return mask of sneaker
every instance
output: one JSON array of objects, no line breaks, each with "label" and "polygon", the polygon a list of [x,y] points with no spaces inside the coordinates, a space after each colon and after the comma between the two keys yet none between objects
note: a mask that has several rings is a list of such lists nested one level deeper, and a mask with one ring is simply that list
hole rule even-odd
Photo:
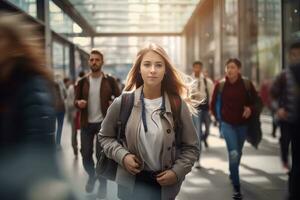
[{"label": "sneaker", "polygon": [[86,192],[89,193],[93,192],[96,180],[96,178],[94,177],[89,177],[89,178],[85,187]]},{"label": "sneaker", "polygon": [[239,192],[234,192],[232,198],[235,200],[242,200],[243,198],[242,194]]}]

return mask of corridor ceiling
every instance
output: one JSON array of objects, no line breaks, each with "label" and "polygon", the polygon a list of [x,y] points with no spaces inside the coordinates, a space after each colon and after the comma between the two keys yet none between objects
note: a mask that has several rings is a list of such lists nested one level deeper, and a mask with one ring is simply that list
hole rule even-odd
[{"label": "corridor ceiling", "polygon": [[182,32],[185,25],[198,4],[202,0],[69,0],[70,3],[80,14],[94,31],[97,34],[173,34],[177,34]]}]

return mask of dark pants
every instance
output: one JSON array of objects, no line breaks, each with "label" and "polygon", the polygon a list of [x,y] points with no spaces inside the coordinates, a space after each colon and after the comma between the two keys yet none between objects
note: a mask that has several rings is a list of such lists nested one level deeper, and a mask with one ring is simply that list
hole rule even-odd
[{"label": "dark pants", "polygon": [[[94,139],[97,135],[101,127],[101,123],[90,123],[87,125],[88,126],[81,129],[81,149],[80,151],[82,156],[83,162],[83,166],[85,170],[91,178],[95,177],[95,164],[93,158],[94,143]],[[101,151],[101,147],[98,141],[96,139],[96,157],[98,161],[99,157],[99,153],[97,153]],[[99,177],[100,185],[100,187],[106,187],[107,182],[105,178]]]},{"label": "dark pants", "polygon": [[292,128],[291,130],[292,125],[290,123],[284,122],[280,122],[281,136],[279,142],[280,140],[281,155],[281,159],[284,164],[288,164],[289,150],[289,146],[291,142],[291,134]]},{"label": "dark pants", "polygon": [[61,145],[61,141],[62,131],[63,127],[64,119],[65,112],[57,112],[56,115],[57,122],[56,137],[56,145]]},{"label": "dark pants", "polygon": [[291,136],[292,154],[292,166],[289,179],[289,188],[290,196],[289,200],[299,200],[300,198],[300,193],[299,189],[300,181],[300,135],[299,133],[300,125],[294,125],[292,128]]},{"label": "dark pants", "polygon": [[120,185],[118,187],[118,197],[122,200],[160,200],[161,198],[161,187],[157,181],[156,180],[155,173],[146,171],[143,171],[136,175],[135,185],[134,188],[132,192],[130,192],[127,188]]},{"label": "dark pants", "polygon": [[71,142],[74,153],[78,151],[77,133],[77,130],[75,118],[73,117],[72,113],[68,113],[68,118],[70,122],[71,128]]}]

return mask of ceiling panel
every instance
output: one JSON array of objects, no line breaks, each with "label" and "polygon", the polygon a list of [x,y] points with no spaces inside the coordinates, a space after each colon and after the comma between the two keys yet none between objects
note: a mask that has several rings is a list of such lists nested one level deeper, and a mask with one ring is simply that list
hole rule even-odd
[{"label": "ceiling panel", "polygon": [[73,6],[85,19],[94,29],[98,33],[180,33],[199,2],[199,0],[69,0]]}]

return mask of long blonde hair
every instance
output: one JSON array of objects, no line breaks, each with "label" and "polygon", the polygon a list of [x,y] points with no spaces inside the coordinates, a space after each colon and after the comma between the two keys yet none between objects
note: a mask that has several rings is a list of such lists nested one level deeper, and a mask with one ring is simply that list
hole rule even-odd
[{"label": "long blonde hair", "polygon": [[12,71],[17,68],[23,72],[30,74],[40,75],[49,80],[53,80],[51,71],[47,66],[46,68],[45,53],[43,43],[43,38],[41,32],[41,27],[38,27],[27,21],[24,15],[20,14],[1,12],[0,15],[0,31],[4,36],[9,43],[10,49],[12,51],[2,52],[0,56],[6,55],[8,57],[6,59],[13,63],[13,65],[11,65]]},{"label": "long blonde hair", "polygon": [[140,68],[143,57],[147,52],[152,51],[160,55],[163,59],[165,63],[166,72],[161,84],[162,90],[168,94],[169,98],[173,98],[178,95],[179,96],[188,103],[190,109],[194,114],[194,110],[192,107],[190,98],[187,96],[189,88],[188,83],[187,85],[183,79],[183,74],[175,68],[175,65],[171,61],[165,50],[157,44],[153,43],[149,43],[143,47],[137,54],[135,61],[128,74],[124,91],[131,91],[139,87],[144,84],[143,80],[140,73]]}]

